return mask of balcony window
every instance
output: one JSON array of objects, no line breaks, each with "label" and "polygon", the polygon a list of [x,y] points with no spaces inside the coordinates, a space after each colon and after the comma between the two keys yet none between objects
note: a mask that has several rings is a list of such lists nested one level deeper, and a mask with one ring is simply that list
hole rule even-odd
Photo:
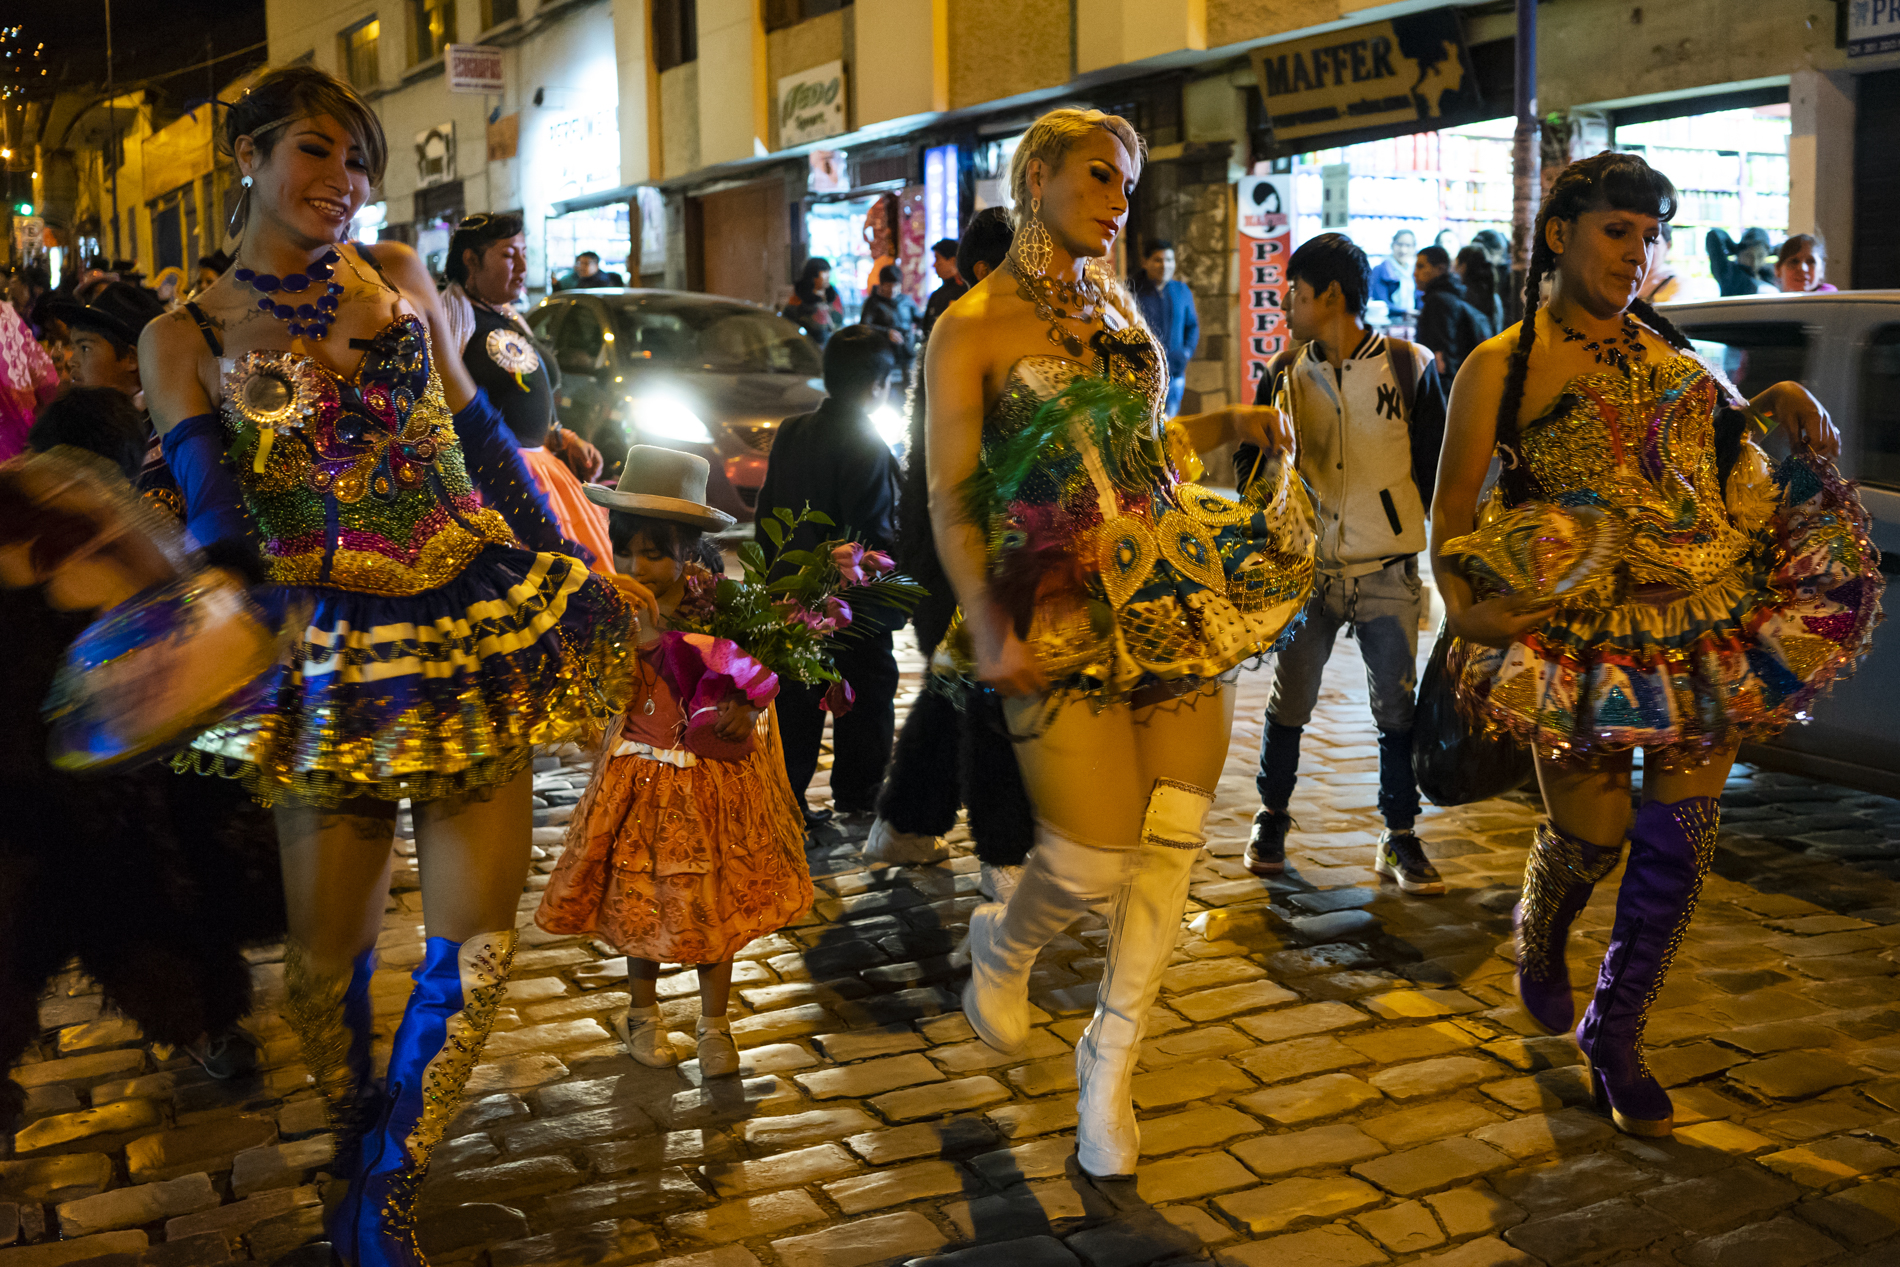
[{"label": "balcony window", "polygon": [[419,64],[442,56],[447,45],[456,42],[455,8],[453,0],[410,0],[415,34],[415,63]]},{"label": "balcony window", "polygon": [[346,80],[359,91],[374,89],[380,85],[380,68],[378,58],[380,25],[378,19],[370,18],[346,30],[339,35],[339,58]]}]

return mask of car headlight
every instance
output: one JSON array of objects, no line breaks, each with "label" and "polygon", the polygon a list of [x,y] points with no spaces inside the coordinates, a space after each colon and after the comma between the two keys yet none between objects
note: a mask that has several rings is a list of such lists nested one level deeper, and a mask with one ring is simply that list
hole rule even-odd
[{"label": "car headlight", "polygon": [[653,438],[698,444],[710,444],[713,436],[708,428],[690,408],[676,398],[664,396],[629,399],[632,421],[641,432]]},{"label": "car headlight", "polygon": [[906,423],[901,414],[887,403],[870,412],[870,420],[879,437],[889,446],[894,448],[906,439]]}]

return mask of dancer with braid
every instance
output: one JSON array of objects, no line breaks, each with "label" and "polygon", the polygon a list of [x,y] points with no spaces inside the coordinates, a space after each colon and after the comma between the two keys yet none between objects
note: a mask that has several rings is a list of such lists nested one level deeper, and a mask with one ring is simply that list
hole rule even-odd
[{"label": "dancer with braid", "polygon": [[[625,700],[633,613],[614,585],[588,571],[539,496],[512,433],[456,356],[430,274],[407,246],[345,244],[348,226],[382,176],[387,150],[377,115],[343,82],[306,65],[266,73],[226,114],[221,142],[242,175],[236,267],[179,311],[149,323],[140,341],[140,374],[196,539],[298,616],[300,631],[251,704],[200,737],[180,764],[234,777],[277,814],[289,928],[285,965],[286,1011],[339,1138],[333,1174],[350,1182],[329,1222],[332,1245],[347,1267],[420,1264],[413,1208],[434,1147],[451,1121],[494,1019],[515,951],[517,906],[530,855],[532,746],[584,733]],[[413,804],[427,941],[380,1092],[370,1085],[370,979],[385,906],[397,801]]]},{"label": "dancer with braid", "polygon": [[[1596,1104],[1626,1133],[1663,1136],[1673,1128],[1672,1103],[1644,1061],[1643,1026],[1688,925],[1714,850],[1721,792],[1740,742],[1773,734],[1793,720],[1867,649],[1882,586],[1865,510],[1831,463],[1841,442],[1824,409],[1802,385],[1783,381],[1745,402],[1639,294],[1654,244],[1679,204],[1672,183],[1635,154],[1605,152],[1563,170],[1537,216],[1523,322],[1478,347],[1455,381],[1433,512],[1435,568],[1456,642],[1450,660],[1462,701],[1483,721],[1530,742],[1549,819],[1537,829],[1517,913],[1517,990],[1533,1021],[1550,1033],[1568,1029],[1575,1015],[1564,949],[1569,927],[1630,842],[1610,944],[1576,1040],[1590,1063]],[[1774,467],[1748,433],[1751,422],[1783,427],[1796,453]],[[1644,749],[1643,804],[1631,814],[1632,750]],[[1494,450],[1505,469],[1482,508],[1480,488]]]}]

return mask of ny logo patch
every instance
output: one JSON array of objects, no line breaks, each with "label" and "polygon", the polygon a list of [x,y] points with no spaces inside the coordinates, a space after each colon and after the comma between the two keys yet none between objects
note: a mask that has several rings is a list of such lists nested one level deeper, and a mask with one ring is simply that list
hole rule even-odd
[{"label": "ny logo patch", "polygon": [[1399,391],[1395,385],[1382,385],[1377,388],[1376,410],[1388,419],[1400,419],[1404,413]]}]

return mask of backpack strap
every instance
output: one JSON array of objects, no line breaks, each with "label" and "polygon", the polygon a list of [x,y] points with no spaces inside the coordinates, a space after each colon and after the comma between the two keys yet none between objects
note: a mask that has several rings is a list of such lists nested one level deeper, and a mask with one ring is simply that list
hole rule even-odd
[{"label": "backpack strap", "polygon": [[1418,381],[1418,367],[1413,351],[1413,344],[1407,341],[1387,336],[1386,341],[1386,351],[1389,368],[1399,391],[1404,419],[1408,425],[1412,422],[1415,410]]},{"label": "backpack strap", "polygon": [[221,358],[223,353],[222,344],[209,317],[197,303],[188,301],[184,304],[184,308],[197,324],[203,337],[215,358]]}]

